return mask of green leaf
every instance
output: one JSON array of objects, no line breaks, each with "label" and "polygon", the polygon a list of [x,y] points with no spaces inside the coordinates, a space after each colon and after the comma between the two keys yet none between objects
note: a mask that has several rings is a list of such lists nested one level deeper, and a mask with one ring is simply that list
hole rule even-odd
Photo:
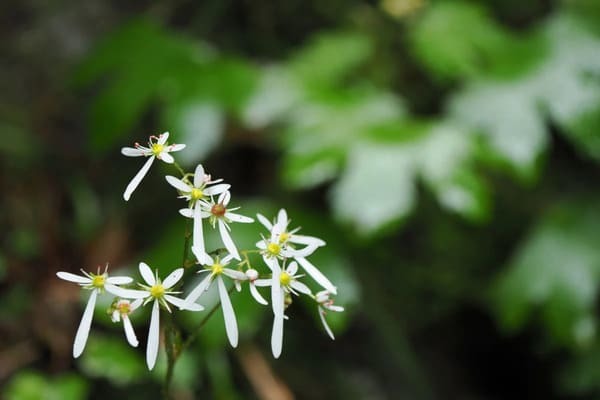
[{"label": "green leaf", "polygon": [[510,262],[506,271],[498,280],[494,294],[494,301],[497,311],[497,316],[502,326],[509,331],[515,331],[521,329],[534,309],[540,308],[542,312],[542,320],[552,338],[560,343],[574,345],[579,345],[590,339],[581,333],[580,321],[592,316],[597,293],[597,287],[600,270],[600,248],[597,243],[597,238],[600,233],[600,209],[597,204],[581,204],[573,202],[556,206],[545,213],[542,218]]},{"label": "green leaf", "polygon": [[17,373],[8,384],[3,392],[5,397],[8,400],[76,400],[86,398],[89,390],[88,385],[82,377],[72,374],[66,374],[58,376],[55,378],[49,378],[37,372],[25,370]]}]

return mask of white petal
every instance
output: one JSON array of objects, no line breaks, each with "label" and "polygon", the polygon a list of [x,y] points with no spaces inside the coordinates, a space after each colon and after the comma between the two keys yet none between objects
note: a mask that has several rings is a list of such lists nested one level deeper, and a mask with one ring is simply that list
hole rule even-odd
[{"label": "white petal", "polygon": [[193,253],[196,257],[199,263],[203,265],[212,265],[214,262],[212,258],[204,251],[193,246],[192,247],[192,251]]},{"label": "white petal", "polygon": [[97,289],[92,290],[85,309],[76,334],[73,346],[73,357],[77,358],[80,356],[84,349],[88,338],[92,320],[97,296]]},{"label": "white petal", "polygon": [[193,182],[195,187],[200,187],[204,184],[205,172],[203,166],[200,164],[198,164],[195,170],[194,175],[194,182]]},{"label": "white petal", "polygon": [[227,265],[235,258],[230,254],[228,254],[228,255],[222,258],[220,263],[225,266],[226,265]]},{"label": "white petal", "polygon": [[137,347],[139,343],[136,336],[130,321],[127,315],[123,315],[123,324],[125,333],[127,340],[131,346],[136,347]]},{"label": "white petal", "polygon": [[177,189],[182,192],[187,193],[191,192],[192,188],[182,180],[170,175],[169,176],[165,176],[165,178],[169,184]]},{"label": "white petal", "polygon": [[136,299],[136,300],[130,303],[130,312],[132,312],[138,308],[139,306],[143,304],[143,299]]},{"label": "white petal", "polygon": [[229,191],[225,191],[220,194],[218,199],[218,203],[222,204],[226,207],[229,203],[231,198],[231,195]]},{"label": "white petal", "polygon": [[112,294],[118,297],[128,299],[142,299],[148,297],[149,293],[147,291],[130,289],[122,288],[108,283],[103,286],[107,292]]},{"label": "white petal", "polygon": [[228,268],[224,268],[223,270],[223,274],[233,279],[238,280],[246,280],[247,278],[244,272],[239,271]]},{"label": "white petal", "polygon": [[289,239],[290,242],[299,244],[303,244],[316,247],[320,247],[326,245],[326,242],[318,238],[310,236],[308,236],[293,234]]},{"label": "white petal", "polygon": [[344,307],[341,306],[331,305],[327,307],[327,309],[336,312],[342,312],[344,311]]},{"label": "white petal", "polygon": [[145,163],[139,171],[130,182],[126,188],[123,196],[125,201],[129,200],[132,194],[148,171],[153,162],[155,158],[154,156],[151,156]]},{"label": "white petal", "polygon": [[213,275],[209,274],[192,290],[184,300],[185,306],[179,308],[188,309],[191,305],[191,304],[195,303],[198,298],[206,291],[212,281]]},{"label": "white petal", "polygon": [[167,141],[169,136],[169,132],[165,132],[159,136],[157,143],[159,144],[163,144],[164,145]]},{"label": "white petal", "polygon": [[[205,254],[205,250],[203,234],[203,230],[201,214],[201,210],[200,203],[197,201],[194,207],[193,222],[193,247],[197,248],[200,254]],[[203,261],[199,257],[199,261]]]},{"label": "white petal", "polygon": [[269,220],[261,214],[258,214],[257,212],[257,218],[262,225],[268,230],[271,231],[273,226]]},{"label": "white petal", "polygon": [[276,270],[273,273],[271,285],[271,296],[272,308],[275,316],[282,316],[284,312],[284,297],[283,290],[280,284],[280,272]]},{"label": "white petal", "polygon": [[225,285],[221,276],[218,276],[217,280],[222,309],[225,323],[226,332],[230,343],[233,348],[237,347],[238,341],[238,330],[236,318],[234,312],[229,296],[227,289]]},{"label": "white petal", "polygon": [[296,260],[305,271],[310,276],[319,284],[324,288],[335,295],[337,294],[337,289],[321,271],[320,271],[306,259],[301,257],[296,258]]},{"label": "white petal", "polygon": [[173,157],[168,152],[164,151],[163,151],[159,154],[158,158],[162,161],[171,164],[175,161]]},{"label": "white petal", "polygon": [[140,262],[139,266],[139,270],[141,275],[148,285],[153,286],[156,282],[155,277],[152,271],[149,266],[145,263],[144,262]]},{"label": "white petal", "polygon": [[264,278],[265,279],[257,279],[254,281],[254,285],[260,287],[262,287],[271,286],[272,282],[272,279],[268,279]]},{"label": "white petal", "polygon": [[228,219],[235,222],[242,223],[251,223],[255,221],[251,218],[237,214],[229,212],[226,212],[224,216]]},{"label": "white petal", "polygon": [[159,309],[159,305],[158,300],[154,300],[153,305],[150,324],[148,336],[147,346],[146,353],[146,359],[147,365],[149,370],[152,370],[155,364],[158,352],[159,344],[159,333],[160,328],[159,323],[160,318]]},{"label": "white petal", "polygon": [[292,261],[286,270],[287,273],[292,276],[296,275],[297,269],[298,271],[298,266],[297,262],[293,261]]},{"label": "white petal", "polygon": [[301,249],[292,249],[288,247],[281,250],[281,254],[285,257],[296,257],[294,258],[301,257],[307,257],[313,254],[317,247],[311,246],[307,246]]},{"label": "white petal", "polygon": [[319,307],[318,310],[319,315],[322,323],[327,333],[331,338],[333,340],[335,340],[335,338],[325,318],[325,313],[323,309]]},{"label": "white petal", "polygon": [[283,333],[283,312],[279,315],[275,315],[273,325],[272,335],[271,339],[271,343],[272,351],[274,358],[278,358],[281,354],[282,349]]},{"label": "white petal", "polygon": [[283,224],[284,229],[288,224],[288,218],[287,213],[285,209],[280,209],[278,213],[277,219],[277,223],[279,224]]},{"label": "white petal", "polygon": [[168,147],[168,151],[171,152],[176,152],[184,149],[187,146],[184,144],[173,144]]},{"label": "white petal", "polygon": [[255,244],[257,248],[262,249],[260,250],[265,250],[267,247],[267,245],[265,241],[263,239]]},{"label": "white petal", "polygon": [[60,271],[62,272],[57,272],[56,275],[61,279],[72,282],[84,284],[90,284],[92,280],[89,278],[82,276],[76,275],[68,272],[64,272]]},{"label": "white petal", "polygon": [[184,268],[178,268],[171,272],[163,282],[163,286],[166,290],[170,288],[178,282],[182,277],[184,272]]},{"label": "white petal", "polygon": [[268,303],[261,295],[256,287],[256,280],[255,283],[250,283],[250,290],[251,294],[255,300],[259,303],[264,305],[268,305]]},{"label": "white petal", "polygon": [[238,260],[242,260],[235,245],[230,235],[224,222],[220,220],[218,221],[221,238],[225,247],[232,256]]},{"label": "white petal", "polygon": [[292,281],[290,284],[291,287],[299,292],[300,292],[307,295],[311,295],[312,293],[310,289],[304,284],[298,281]]},{"label": "white petal", "polygon": [[145,156],[145,152],[141,149],[128,147],[124,147],[121,149],[121,153],[126,156],[133,157]]},{"label": "white petal", "polygon": [[180,209],[179,212],[182,216],[189,218],[193,218],[193,213],[194,215],[193,209],[187,208],[183,208],[185,209]]},{"label": "white petal", "polygon": [[106,282],[115,285],[129,284],[130,283],[134,281],[131,277],[123,276],[114,276],[106,278]]},{"label": "white petal", "polygon": [[181,309],[183,309],[191,311],[200,311],[204,310],[204,307],[199,304],[195,303],[186,303],[185,300],[169,295],[164,295],[165,299],[172,304]]},{"label": "white petal", "polygon": [[203,190],[203,193],[207,195],[216,195],[227,191],[231,186],[232,185],[226,184],[218,184],[213,186],[207,187]]}]

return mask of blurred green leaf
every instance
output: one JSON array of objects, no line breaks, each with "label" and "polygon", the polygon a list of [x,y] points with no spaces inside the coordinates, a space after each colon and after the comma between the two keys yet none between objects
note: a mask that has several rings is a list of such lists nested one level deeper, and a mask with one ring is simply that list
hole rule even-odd
[{"label": "blurred green leaf", "polygon": [[522,328],[534,309],[541,309],[542,319],[552,338],[563,344],[580,345],[590,340],[581,329],[580,321],[588,319],[592,316],[597,295],[597,286],[600,275],[600,249],[597,240],[600,230],[600,208],[595,204],[582,204],[573,202],[556,206],[546,212],[510,262],[505,273],[498,280],[494,297],[499,322],[507,331],[515,331]]},{"label": "blurred green leaf", "polygon": [[86,398],[89,390],[87,383],[82,377],[73,374],[61,375],[55,378],[49,378],[37,372],[25,370],[16,374],[9,383],[4,391],[4,395],[7,400],[76,400]]}]

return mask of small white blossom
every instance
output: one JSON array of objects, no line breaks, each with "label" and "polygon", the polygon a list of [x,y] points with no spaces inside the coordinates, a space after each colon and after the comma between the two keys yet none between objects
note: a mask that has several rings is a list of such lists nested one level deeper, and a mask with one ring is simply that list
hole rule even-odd
[{"label": "small white blossom", "polygon": [[[229,190],[220,194],[216,202],[212,198],[202,204],[201,218],[207,218],[211,226],[216,229],[217,224],[222,241],[228,252],[237,260],[241,260],[239,253],[231,237],[229,223],[233,222],[242,223],[253,223],[254,219],[232,212],[239,209],[239,207],[232,208],[228,208],[231,196]],[[183,209],[179,212],[186,217],[194,217],[192,210],[187,209]]]},{"label": "small white blossom", "polygon": [[198,165],[195,170],[193,184],[188,183],[188,182],[177,178],[173,176],[166,176],[167,181],[181,193],[180,198],[186,199],[189,203],[189,208],[180,210],[183,216],[193,218],[193,247],[196,247],[200,252],[200,256],[199,260],[203,263],[208,263],[208,255],[206,254],[203,235],[202,218],[202,206],[210,196],[216,195],[227,191],[231,186],[227,184],[217,184],[213,186],[208,186],[222,181],[221,179],[213,180],[210,175],[206,174],[202,165]]},{"label": "small white blossom", "polygon": [[130,321],[129,315],[142,304],[143,300],[142,299],[138,299],[133,302],[125,299],[121,299],[117,301],[117,302],[111,315],[111,320],[116,323],[122,320],[125,334],[127,340],[132,347],[137,347],[139,343],[136,336]]},{"label": "small white blossom", "polygon": [[318,304],[318,310],[319,316],[324,327],[326,331],[333,341],[335,338],[326,320],[325,317],[327,311],[340,312],[344,312],[344,307],[334,305],[334,300],[330,298],[331,294],[328,290],[324,290],[319,292],[315,295],[315,300]]},{"label": "small white blossom", "polygon": [[[300,228],[289,230],[288,227],[290,221],[285,210],[281,209],[274,224],[270,222],[263,216],[257,213],[257,218],[266,228],[270,230],[270,239],[259,242],[255,245],[263,251],[263,255],[268,266],[274,258],[294,258],[305,271],[310,276],[325,289],[336,295],[338,290],[325,275],[310,262],[305,258],[312,254],[317,248],[325,245],[324,241],[315,237],[296,234]],[[296,245],[303,245],[306,247],[297,250]]]},{"label": "small white blossom", "polygon": [[118,287],[117,285],[128,284],[134,280],[130,277],[122,276],[109,277],[107,272],[108,264],[104,272],[95,274],[86,272],[82,270],[83,276],[61,271],[55,274],[61,279],[79,284],[83,289],[90,290],[91,292],[75,337],[73,348],[73,357],[76,358],[80,356],[84,349],[88,338],[97,296],[106,291],[116,296],[124,298],[135,298],[135,291]]},{"label": "small white blossom", "polygon": [[168,145],[167,140],[169,136],[168,131],[156,137],[157,136],[150,136],[148,147],[141,146],[140,144],[136,143],[134,148],[128,147],[121,148],[121,153],[126,156],[133,157],[139,157],[143,156],[149,158],[127,186],[123,196],[126,201],[128,201],[132,194],[148,171],[154,160],[156,158],[170,164],[174,163],[174,158],[168,153],[179,151],[185,148],[186,144],[176,144]]},{"label": "small white blossom", "polygon": [[[237,347],[238,341],[238,329],[235,315],[228,291],[223,280],[223,275],[235,280],[245,280],[246,276],[243,272],[232,269],[226,267],[234,257],[230,255],[226,255],[221,261],[217,256],[214,260],[208,256],[211,262],[202,270],[198,273],[209,273],[188,295],[182,308],[187,308],[194,305],[198,298],[208,290],[212,282],[216,281],[217,283],[224,319],[227,336],[232,347]],[[192,251],[198,256],[198,249],[192,247]]]},{"label": "small white blossom", "polygon": [[[154,274],[147,264],[141,262],[139,265],[139,271],[147,285],[141,285],[144,290],[139,290],[140,294],[140,298],[144,298],[143,306],[151,302],[153,303],[146,351],[146,360],[149,370],[152,370],[155,364],[158,352],[160,327],[159,326],[160,317],[159,312],[159,305],[161,305],[170,313],[169,303],[182,309],[184,304],[184,300],[172,295],[180,292],[168,290],[174,287],[182,277],[184,272],[183,268],[174,269],[163,282],[158,277],[158,273]],[[200,311],[204,308],[198,304],[194,304],[184,308],[193,311]]]}]

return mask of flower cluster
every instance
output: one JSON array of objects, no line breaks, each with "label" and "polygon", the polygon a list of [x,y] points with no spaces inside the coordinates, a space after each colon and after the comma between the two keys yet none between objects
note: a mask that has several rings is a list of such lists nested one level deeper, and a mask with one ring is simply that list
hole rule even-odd
[{"label": "flower cluster", "polygon": [[[59,271],[57,277],[78,284],[90,293],[73,345],[73,357],[79,357],[84,349],[88,338],[97,297],[106,293],[115,297],[109,312],[114,323],[122,321],[126,339],[131,346],[137,347],[139,343],[129,316],[144,306],[151,304],[151,310],[146,352],[146,361],[149,369],[154,368],[160,344],[160,309],[170,313],[181,310],[198,312],[203,310],[202,297],[211,286],[215,285],[219,295],[228,340],[233,348],[238,344],[237,320],[230,296],[234,287],[239,292],[246,283],[255,302],[264,305],[269,304],[258,288],[269,287],[273,321],[271,344],[274,357],[279,357],[282,350],[284,321],[286,310],[292,303],[293,296],[305,295],[315,301],[318,314],[326,332],[333,339],[333,334],[325,319],[327,311],[339,312],[345,309],[333,304],[337,289],[330,281],[308,258],[326,243],[319,238],[298,234],[299,228],[289,229],[290,221],[285,210],[281,209],[273,221],[258,213],[256,218],[268,231],[256,245],[256,249],[238,250],[231,233],[233,223],[253,223],[254,219],[237,213],[238,207],[230,207],[230,185],[206,173],[202,165],[198,165],[192,174],[183,172],[170,153],[186,148],[183,144],[167,144],[169,132],[151,137],[147,148],[137,144],[132,148],[122,148],[122,154],[133,157],[144,156],[148,159],[126,188],[124,197],[127,201],[148,171],[155,158],[176,166],[182,177],[167,175],[166,180],[178,193],[179,198],[185,200],[187,206],[179,211],[182,216],[192,219],[191,250],[195,257],[195,267],[183,268],[189,265],[184,261],[184,267],[176,268],[163,280],[144,262],[139,262],[139,272],[142,280],[134,285],[134,279],[127,276],[108,276],[108,264],[103,272],[89,273],[82,270],[83,276]],[[218,231],[224,248],[208,252],[204,241],[204,230],[207,226]],[[205,276],[184,297],[185,279],[194,271]],[[307,275],[322,288],[316,294],[301,280]],[[262,268],[253,268],[249,255],[260,254]]]}]

